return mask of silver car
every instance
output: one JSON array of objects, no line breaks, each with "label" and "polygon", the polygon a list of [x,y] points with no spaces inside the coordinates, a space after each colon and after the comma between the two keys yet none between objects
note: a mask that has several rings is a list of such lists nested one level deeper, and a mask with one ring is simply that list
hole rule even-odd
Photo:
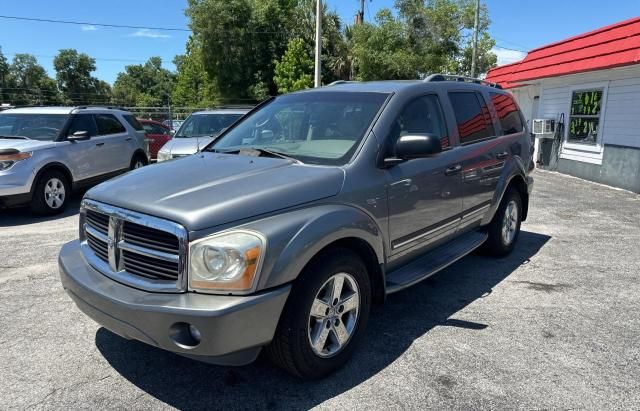
[{"label": "silver car", "polygon": [[0,208],[4,208],[29,204],[33,212],[40,214],[55,214],[63,211],[73,190],[99,182],[126,171],[146,165],[148,161],[144,139],[144,130],[131,113],[122,110],[103,107],[84,106],[80,107],[35,107],[11,109],[0,112]]},{"label": "silver car", "polygon": [[217,109],[197,112],[191,114],[184,122],[176,133],[173,139],[166,143],[160,150],[157,158],[159,162],[185,156],[196,153],[199,149],[203,148],[225,129],[234,123],[249,111],[249,109]]}]

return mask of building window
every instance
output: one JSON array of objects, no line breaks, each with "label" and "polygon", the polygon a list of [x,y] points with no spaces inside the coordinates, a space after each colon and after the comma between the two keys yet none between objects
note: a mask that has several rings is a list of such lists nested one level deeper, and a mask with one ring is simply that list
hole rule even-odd
[{"label": "building window", "polygon": [[601,104],[603,96],[603,89],[594,89],[592,90],[584,90],[574,91],[572,96],[569,119],[567,130],[567,142],[588,145],[597,145],[600,120]]}]

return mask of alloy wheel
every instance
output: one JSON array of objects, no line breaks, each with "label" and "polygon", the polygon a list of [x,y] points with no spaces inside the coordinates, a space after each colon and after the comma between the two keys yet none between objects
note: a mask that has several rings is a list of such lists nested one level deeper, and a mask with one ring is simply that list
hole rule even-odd
[{"label": "alloy wheel", "polygon": [[314,353],[323,358],[333,356],[340,352],[347,344],[353,335],[359,318],[360,294],[356,279],[349,273],[338,273],[329,278],[323,285],[315,296],[309,315],[308,328],[308,339]]},{"label": "alloy wheel", "polygon": [[53,177],[47,181],[44,189],[45,199],[48,206],[53,209],[57,209],[61,207],[64,203],[66,194],[64,184],[60,179]]}]

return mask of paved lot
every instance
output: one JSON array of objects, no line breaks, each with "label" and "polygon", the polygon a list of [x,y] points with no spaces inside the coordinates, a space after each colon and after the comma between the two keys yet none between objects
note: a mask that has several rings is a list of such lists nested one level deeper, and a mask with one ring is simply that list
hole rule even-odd
[{"label": "paved lot", "polygon": [[55,260],[61,244],[77,237],[77,216],[73,211],[59,218],[41,220],[22,210],[2,211],[0,224],[0,408],[98,409],[103,408],[152,409],[166,408],[257,409],[301,408],[372,409],[580,408],[597,409],[640,409],[640,196],[552,173],[536,172],[536,189],[529,220],[525,223],[519,245],[512,256],[498,261],[472,254],[440,274],[408,290],[391,296],[385,306],[374,309],[365,343],[345,369],[321,382],[303,383],[270,366],[265,360],[243,368],[226,368],[197,363],[136,342],[124,340],[104,330],[80,313],[61,289]]}]

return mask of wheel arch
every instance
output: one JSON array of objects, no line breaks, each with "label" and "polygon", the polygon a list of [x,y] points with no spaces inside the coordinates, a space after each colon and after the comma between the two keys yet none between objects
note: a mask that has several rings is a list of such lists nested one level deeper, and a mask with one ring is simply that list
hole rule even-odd
[{"label": "wheel arch", "polygon": [[75,185],[72,173],[67,166],[62,163],[58,162],[50,162],[41,167],[37,172],[34,178],[32,183],[30,192],[32,197],[36,186],[39,180],[45,172],[53,170],[59,171],[64,174],[68,181],[72,189],[75,189]]}]

